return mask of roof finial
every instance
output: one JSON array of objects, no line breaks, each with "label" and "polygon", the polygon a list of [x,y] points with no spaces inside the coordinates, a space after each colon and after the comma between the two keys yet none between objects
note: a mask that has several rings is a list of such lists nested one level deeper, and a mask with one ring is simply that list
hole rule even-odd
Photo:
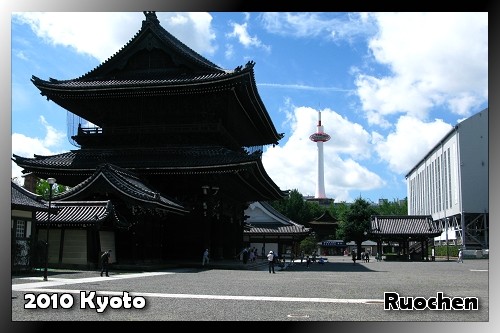
[{"label": "roof finial", "polygon": [[160,23],[156,15],[156,12],[154,11],[145,11],[143,12],[146,18],[147,19],[143,21],[143,25],[149,23],[154,23],[158,24]]}]

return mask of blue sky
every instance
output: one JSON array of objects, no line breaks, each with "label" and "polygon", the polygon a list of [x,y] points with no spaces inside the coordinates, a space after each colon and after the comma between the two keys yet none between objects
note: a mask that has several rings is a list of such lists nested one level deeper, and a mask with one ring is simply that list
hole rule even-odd
[{"label": "blue sky", "polygon": [[[307,12],[285,13],[232,12],[190,13],[157,12],[161,25],[194,50],[221,67],[229,70],[255,60],[255,77],[259,93],[278,132],[286,133],[279,145],[267,147],[263,155],[263,162],[267,172],[281,189],[296,189],[304,195],[315,195],[317,175],[317,147],[308,137],[315,132],[320,110],[323,128],[332,138],[324,144],[324,174],[326,195],[336,201],[351,201],[360,196],[374,202],[381,198],[395,200],[407,197],[405,175],[454,125],[488,106],[488,14],[477,12],[331,13]],[[31,12],[12,14],[12,153],[28,157],[57,154],[76,148],[69,143],[66,134],[66,111],[43,97],[30,81],[32,75],[42,78],[71,79],[83,75],[110,57],[132,38],[139,29],[144,16],[142,12],[112,13],[41,13]],[[21,170],[12,162],[12,177],[21,177]]]}]

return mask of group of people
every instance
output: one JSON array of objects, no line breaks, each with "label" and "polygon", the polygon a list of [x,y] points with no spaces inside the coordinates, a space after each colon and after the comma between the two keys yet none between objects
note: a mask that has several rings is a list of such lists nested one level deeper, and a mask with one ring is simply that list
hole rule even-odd
[{"label": "group of people", "polygon": [[[368,263],[370,260],[370,254],[367,250],[366,252],[361,252],[361,257],[360,255],[361,260],[362,260],[366,263]],[[351,253],[353,264],[355,264],[357,259],[357,254],[355,250],[352,250]],[[379,257],[377,254],[376,259],[377,257],[377,261],[379,261]]]},{"label": "group of people", "polygon": [[240,257],[244,264],[245,264],[248,262],[255,262],[258,256],[256,247],[252,247],[246,248],[246,247],[237,255]]}]

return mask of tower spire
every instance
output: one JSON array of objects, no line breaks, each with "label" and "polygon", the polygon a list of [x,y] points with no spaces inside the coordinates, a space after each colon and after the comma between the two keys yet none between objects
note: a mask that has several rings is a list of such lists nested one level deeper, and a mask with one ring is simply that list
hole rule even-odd
[{"label": "tower spire", "polygon": [[318,153],[318,164],[317,173],[318,171],[317,180],[316,192],[315,197],[318,198],[326,198],[324,182],[324,168],[323,147],[323,143],[327,141],[331,138],[329,134],[324,133],[324,129],[321,123],[321,111],[318,111],[318,120],[317,131],[309,136],[310,140],[317,143]]}]

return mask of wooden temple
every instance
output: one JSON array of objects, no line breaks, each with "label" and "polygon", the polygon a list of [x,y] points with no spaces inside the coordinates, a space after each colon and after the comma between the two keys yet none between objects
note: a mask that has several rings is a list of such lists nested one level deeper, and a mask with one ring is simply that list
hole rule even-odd
[{"label": "wooden temple", "polygon": [[[213,258],[233,258],[242,248],[245,223],[245,210],[251,202],[277,200],[286,195],[267,174],[262,163],[263,146],[277,145],[283,137],[276,129],[258,93],[253,70],[255,63],[251,62],[231,70],[221,68],[189,48],[162,27],[155,12],[145,12],[142,26],[132,39],[110,58],[80,77],[66,80],[32,78],[32,82],[46,99],[62,107],[68,114],[69,136],[77,149],[55,155],[29,158],[13,155],[13,160],[27,173],[32,173],[42,179],[54,177],[58,183],[71,187],[69,191],[54,196],[53,205],[63,208],[69,200],[74,208],[69,216],[64,216],[64,209],[57,215],[63,222],[50,224],[51,245],[49,264],[62,264],[72,244],[77,244],[78,252],[86,254],[77,261],[91,266],[97,263],[97,253],[113,247],[116,263],[160,262],[168,259],[201,258],[204,248],[209,248]],[[79,221],[78,214],[93,211],[87,207],[104,202],[107,213]],[[42,212],[38,226],[41,231],[48,226]]]},{"label": "wooden temple", "polygon": [[393,242],[397,244],[399,256],[399,260],[423,260],[428,261],[429,249],[429,241],[436,237],[441,235],[442,231],[437,225],[430,215],[404,215],[400,216],[386,215],[372,215],[370,221],[369,238],[377,243],[377,253],[384,254],[383,244]]}]

